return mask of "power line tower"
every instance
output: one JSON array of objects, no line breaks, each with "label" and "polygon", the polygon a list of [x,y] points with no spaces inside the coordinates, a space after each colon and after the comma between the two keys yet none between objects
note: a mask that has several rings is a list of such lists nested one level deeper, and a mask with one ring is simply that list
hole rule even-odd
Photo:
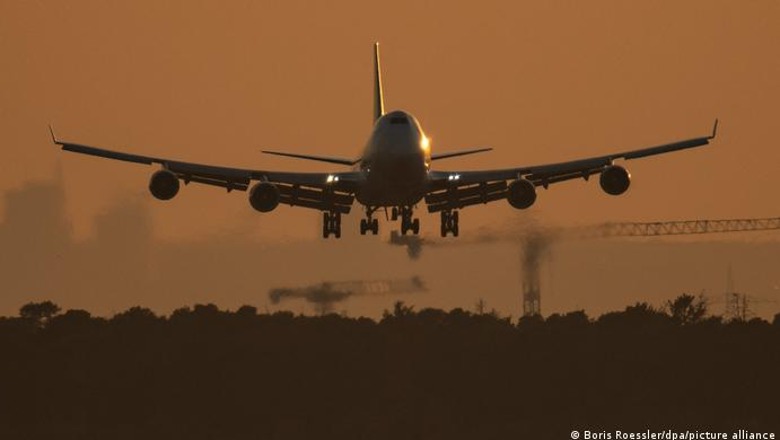
[{"label": "power line tower", "polygon": [[533,268],[529,271],[526,267],[523,283],[523,316],[535,316],[541,314],[541,306],[540,302],[541,298],[539,280],[539,271],[538,262],[536,262]]},{"label": "power line tower", "polygon": [[549,251],[550,237],[540,232],[535,232],[530,234],[523,239],[521,260],[522,265],[523,303],[523,316],[535,316],[541,314],[540,261],[545,254]]},{"label": "power line tower", "polygon": [[[780,217],[772,218],[701,220],[670,221],[660,222],[617,222],[565,231],[563,235],[572,238],[599,238],[653,236],[684,235],[774,230],[780,229]],[[540,255],[548,251],[549,237],[538,233],[529,235],[523,242],[523,316],[541,315],[540,301],[541,297],[539,266]],[[734,292],[731,271],[729,267],[726,301],[726,315],[735,319],[745,320],[751,315],[748,307],[751,300],[747,295]]]},{"label": "power line tower", "polygon": [[725,306],[724,317],[728,320],[733,320],[746,321],[750,314],[748,306],[748,296],[745,294],[740,294],[735,290],[732,269],[729,265],[727,275],[727,286],[725,294]]}]

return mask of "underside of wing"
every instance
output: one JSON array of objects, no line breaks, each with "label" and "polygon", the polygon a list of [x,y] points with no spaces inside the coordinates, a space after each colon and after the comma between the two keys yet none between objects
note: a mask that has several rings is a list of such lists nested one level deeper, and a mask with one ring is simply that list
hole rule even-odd
[{"label": "underside of wing", "polygon": [[159,164],[161,169],[153,174],[149,183],[149,189],[156,198],[166,200],[173,198],[179,191],[179,182],[204,184],[226,188],[228,192],[233,190],[248,191],[252,182],[256,182],[250,192],[250,204],[261,212],[270,211],[280,203],[325,211],[348,213],[354,200],[354,195],[363,177],[361,172],[309,173],[285,172],[225,167],[187,162],[121,152],[58,140],[52,131],[53,142],[67,151],[105,158],[149,165]]},{"label": "underside of wing", "polygon": [[716,120],[711,135],[651,147],[571,161],[533,166],[491,170],[469,171],[431,171],[430,176],[430,185],[425,199],[429,212],[434,212],[461,208],[472,205],[487,203],[507,198],[513,207],[524,208],[531,206],[536,198],[535,187],[541,186],[546,188],[550,185],[569,180],[581,178],[586,180],[594,174],[601,174],[600,183],[605,192],[612,195],[620,195],[628,189],[631,175],[623,167],[613,164],[615,160],[623,159],[627,160],[640,158],[707,145],[717,134],[718,121]]}]

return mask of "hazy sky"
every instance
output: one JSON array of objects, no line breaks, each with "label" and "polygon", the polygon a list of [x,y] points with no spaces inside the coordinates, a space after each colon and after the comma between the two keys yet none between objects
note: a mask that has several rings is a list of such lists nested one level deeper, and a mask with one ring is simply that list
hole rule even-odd
[{"label": "hazy sky", "polygon": [[[565,225],[606,221],[777,216],[780,156],[775,136],[780,98],[780,4],[776,1],[522,1],[486,1],[467,3],[411,1],[378,2],[230,1],[30,1],[0,1],[0,136],[0,192],[8,194],[60,172],[65,212],[76,241],[94,240],[96,219],[133,200],[143,200],[153,239],[161,242],[205,240],[226,235],[257,239],[260,243],[317,241],[320,213],[285,206],[265,216],[251,210],[244,193],[191,185],[170,203],[151,201],[146,188],[153,168],[64,153],[51,144],[46,126],[51,121],[62,139],[156,156],[241,167],[308,171],[338,169],[331,165],[260,155],[263,148],[350,157],[358,154],[371,129],[371,43],[381,42],[387,107],[408,110],[419,118],[436,152],[487,145],[496,148],[492,153],[435,163],[441,169],[466,169],[530,165],[642,147],[709,133],[714,117],[721,118],[720,136],[710,147],[627,163],[634,179],[629,193],[617,198],[603,194],[595,180],[563,183],[541,193],[536,205],[523,215],[545,223]],[[461,235],[517,214],[503,201],[465,210],[461,215]],[[437,233],[438,217],[421,214],[423,234]],[[462,251],[453,264],[467,266],[468,252]],[[378,262],[409,273],[392,261]],[[358,235],[356,222],[344,235]],[[115,248],[107,248],[105,258],[117,256]],[[181,304],[194,300],[183,294]]]}]

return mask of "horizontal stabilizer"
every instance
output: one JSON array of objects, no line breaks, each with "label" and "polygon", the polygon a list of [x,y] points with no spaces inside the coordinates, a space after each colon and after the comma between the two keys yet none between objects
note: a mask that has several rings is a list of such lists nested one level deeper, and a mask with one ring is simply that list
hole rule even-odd
[{"label": "horizontal stabilizer", "polygon": [[354,159],[356,160],[339,158],[321,156],[307,155],[292,153],[280,152],[263,150],[262,153],[266,154],[282,156],[310,160],[319,161],[350,166],[358,163],[361,159]]},{"label": "horizontal stabilizer", "polygon": [[482,152],[491,151],[493,148],[480,148],[478,149],[464,150],[453,152],[434,154],[431,155],[431,160],[435,160],[448,158],[466,155],[478,153]]}]

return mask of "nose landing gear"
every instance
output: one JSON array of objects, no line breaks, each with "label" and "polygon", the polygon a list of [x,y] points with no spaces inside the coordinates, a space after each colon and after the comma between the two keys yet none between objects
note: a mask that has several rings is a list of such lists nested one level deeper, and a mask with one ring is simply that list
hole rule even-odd
[{"label": "nose landing gear", "polygon": [[341,213],[337,212],[323,212],[323,238],[328,238],[332,234],[338,239],[341,235]]},{"label": "nose landing gear", "polygon": [[459,214],[457,210],[448,210],[441,212],[441,236],[445,238],[450,231],[454,237],[458,237],[459,233]]},{"label": "nose landing gear", "polygon": [[374,236],[378,234],[378,219],[366,218],[368,219],[361,219],[360,227],[360,231],[361,235],[366,235],[367,231],[371,231]]}]

